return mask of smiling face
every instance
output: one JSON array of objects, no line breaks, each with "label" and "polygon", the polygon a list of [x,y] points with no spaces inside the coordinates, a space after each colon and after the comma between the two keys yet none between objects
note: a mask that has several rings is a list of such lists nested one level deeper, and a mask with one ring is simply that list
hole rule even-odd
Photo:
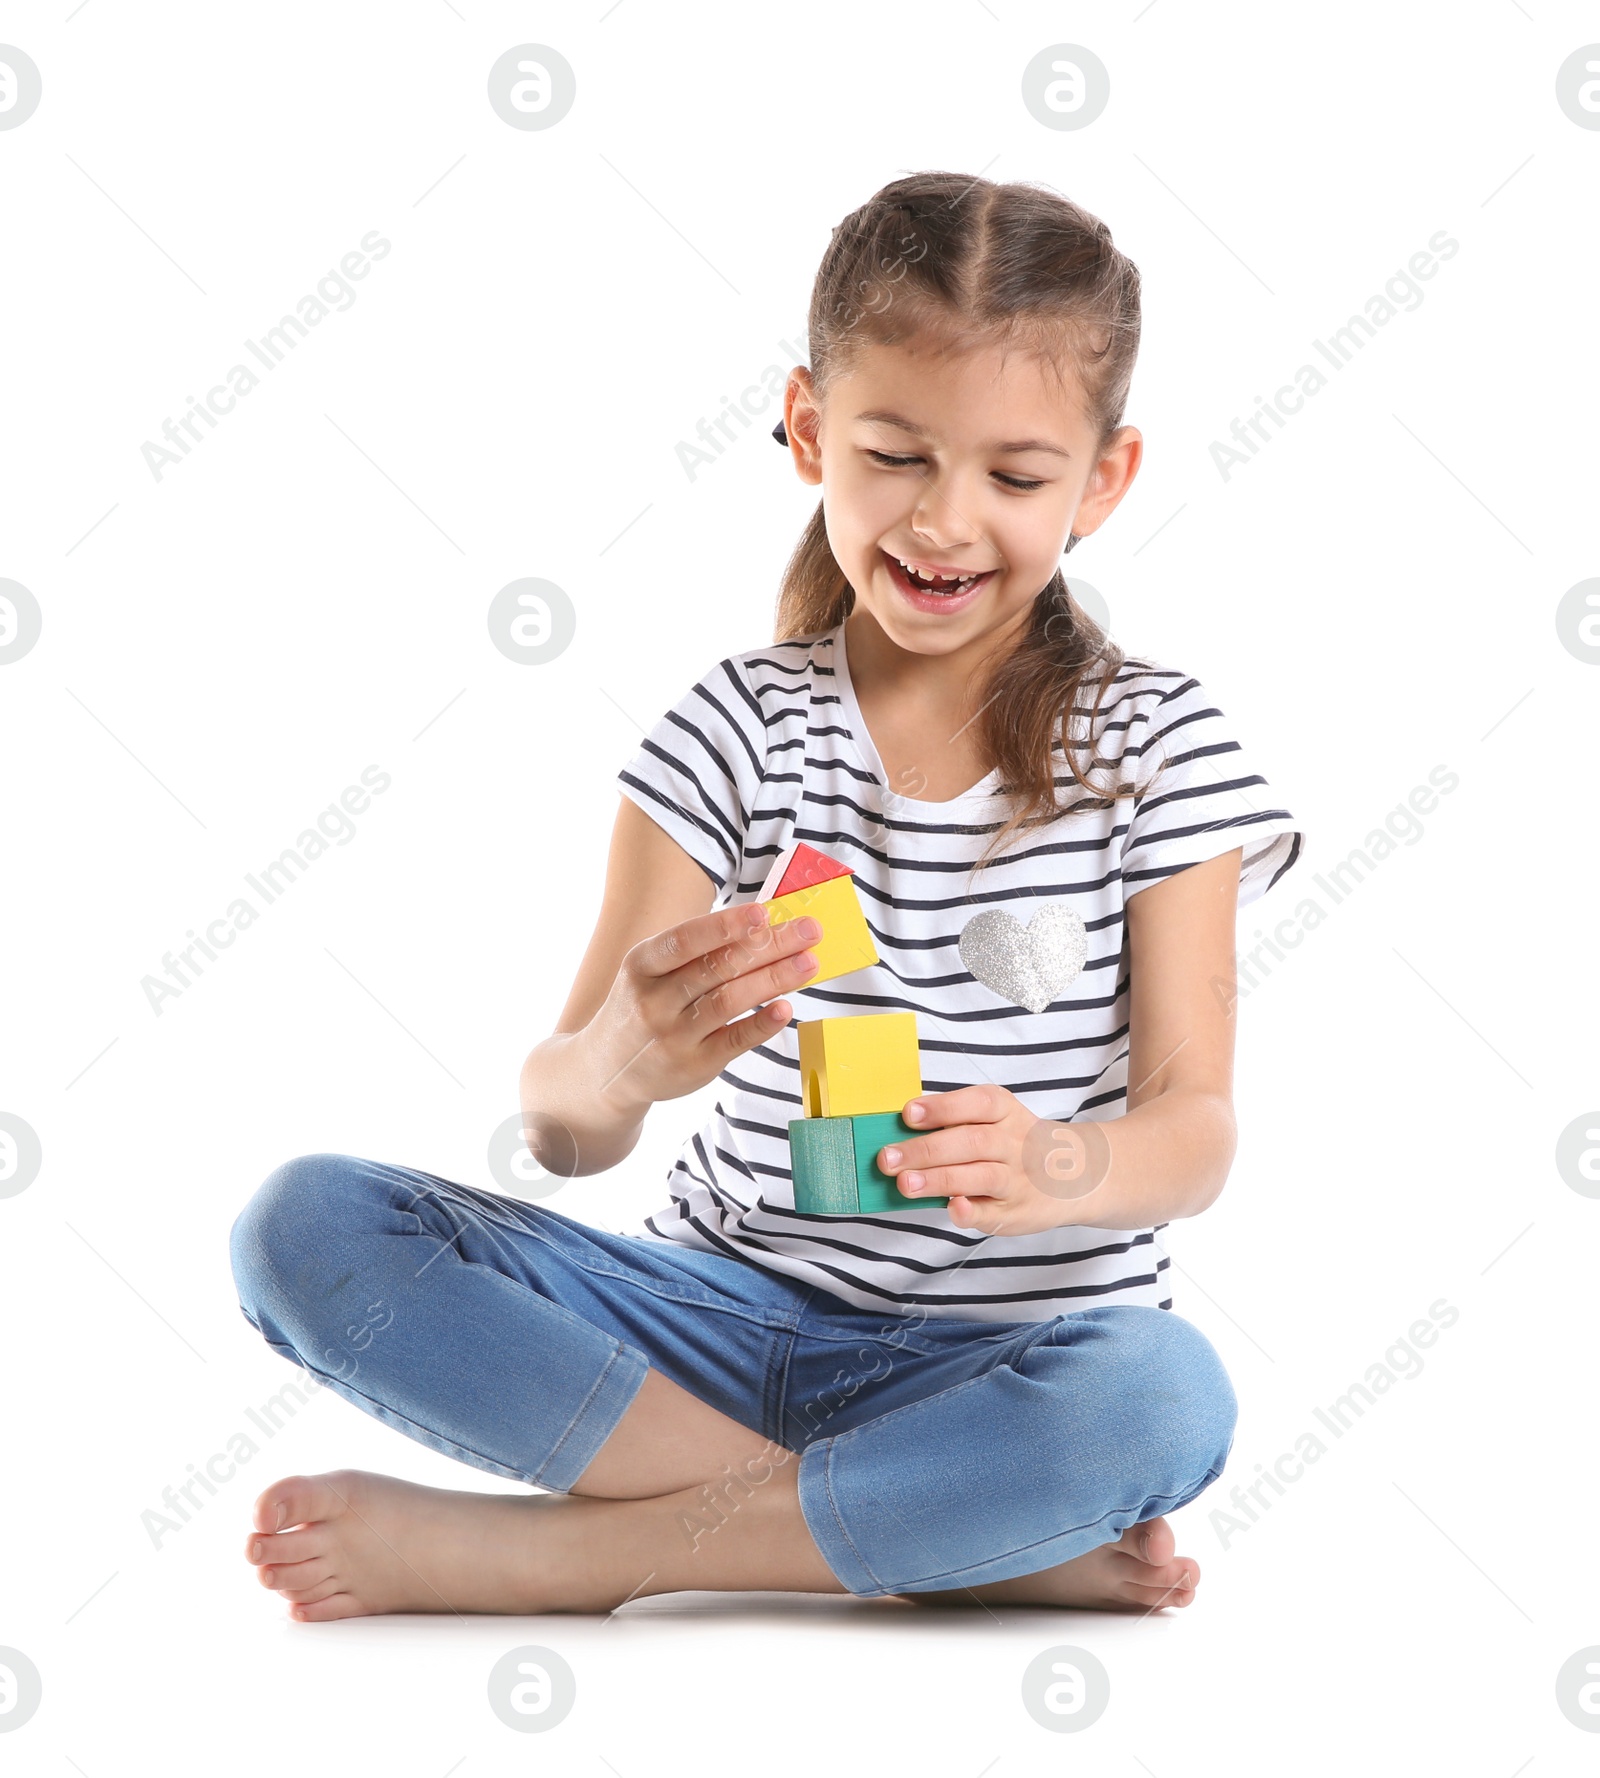
[{"label": "smiling face", "polygon": [[916,654],[951,654],[999,631],[1022,616],[1056,570],[1070,531],[1086,536],[1104,521],[1134,479],[1143,445],[1136,430],[1124,426],[1101,452],[1078,385],[1070,373],[1060,381],[1030,354],[993,345],[953,353],[929,340],[864,347],[851,371],[833,380],[819,405],[808,370],[795,369],[786,392],[785,426],[801,479],[823,486],[827,538],[856,598],[891,641]]}]

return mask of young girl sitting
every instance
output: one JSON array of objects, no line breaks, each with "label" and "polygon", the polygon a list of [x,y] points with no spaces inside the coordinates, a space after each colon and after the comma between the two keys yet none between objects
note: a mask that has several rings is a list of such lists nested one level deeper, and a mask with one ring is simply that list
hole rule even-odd
[{"label": "young girl sitting", "polygon": [[[1218,1478],[1232,1444],[1237,1403],[1216,1351],[1173,1307],[1163,1230],[1215,1201],[1233,1161],[1234,917],[1300,857],[1302,836],[1195,677],[1122,652],[1068,594],[1058,557],[1107,521],[1135,478],[1142,440],[1122,419],[1139,337],[1138,274],[1101,222],[1048,190],[935,172],[893,181],[834,230],[810,302],[810,366],[791,371],[779,432],[802,480],[825,491],[785,574],[773,644],[723,658],[669,709],[623,769],[603,907],[557,1027],[524,1063],[520,1094],[530,1152],[555,1176],[602,1173],[630,1154],[650,1106],[719,1082],[713,1116],[682,1148],[664,1208],[617,1236],[552,1210],[387,1163],[316,1153],[277,1168],[237,1218],[231,1248],[243,1312],[270,1344],[368,1412],[431,1448],[541,1494],[449,1492],[354,1470],[276,1481],[258,1499],[246,1556],[302,1622],[390,1611],[606,1611],[633,1597],[686,1589],[783,1589],[946,1604],[1013,1603],[1145,1611],[1190,1603],[1199,1574],[1164,1518]],[[788,1126],[802,1108],[797,1021],[912,1012],[924,1088],[901,1111],[917,1134],[879,1152],[905,1207],[821,1216],[796,1209]],[[849,868],[878,961],[818,982],[815,920],[769,921],[760,900],[770,869],[798,840]]]}]

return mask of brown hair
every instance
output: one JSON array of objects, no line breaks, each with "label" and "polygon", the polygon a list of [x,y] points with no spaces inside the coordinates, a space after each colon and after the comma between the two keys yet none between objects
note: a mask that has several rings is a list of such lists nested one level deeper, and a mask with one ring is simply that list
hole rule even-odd
[{"label": "brown hair", "polygon": [[[1048,188],[944,172],[922,172],[888,183],[835,228],[814,282],[808,322],[811,381],[818,401],[868,346],[929,337],[953,352],[991,341],[1018,344],[1059,375],[1063,354],[1071,354],[1102,449],[1121,424],[1140,336],[1139,274],[1100,219]],[[1058,736],[1073,777],[1090,795],[1070,805],[1105,807],[1134,786],[1096,791],[1074,756],[1078,744],[1094,745],[1093,720],[1126,655],[1071,597],[1060,567],[1038,595],[1016,648],[994,665],[979,692],[978,738],[1014,808],[978,862],[981,869],[1020,827],[1059,816],[1052,749]],[[775,642],[826,632],[847,618],[856,597],[830,548],[820,501],[785,569],[776,613]],[[1092,711],[1076,710],[1079,691],[1092,680],[1100,684]],[[1070,733],[1074,713],[1090,718],[1079,742]]]}]

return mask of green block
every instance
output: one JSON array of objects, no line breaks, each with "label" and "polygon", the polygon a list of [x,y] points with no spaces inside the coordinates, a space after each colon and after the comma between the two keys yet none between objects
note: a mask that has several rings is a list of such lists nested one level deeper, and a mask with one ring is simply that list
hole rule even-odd
[{"label": "green block", "polygon": [[928,1196],[908,1197],[899,1188],[894,1176],[883,1172],[875,1158],[881,1149],[894,1143],[908,1141],[921,1133],[906,1123],[898,1111],[880,1113],[858,1114],[847,1120],[853,1127],[858,1207],[861,1212],[900,1211],[948,1207],[949,1197]]},{"label": "green block", "polygon": [[807,1214],[851,1214],[858,1210],[856,1165],[849,1118],[816,1118],[793,1119],[788,1124],[791,1147],[791,1169],[796,1209]]},{"label": "green block", "polygon": [[789,1121],[792,1177],[796,1209],[806,1214],[853,1214],[947,1207],[948,1197],[906,1197],[893,1178],[878,1167],[876,1157],[883,1147],[918,1135],[896,1111],[830,1118],[802,1118]]}]

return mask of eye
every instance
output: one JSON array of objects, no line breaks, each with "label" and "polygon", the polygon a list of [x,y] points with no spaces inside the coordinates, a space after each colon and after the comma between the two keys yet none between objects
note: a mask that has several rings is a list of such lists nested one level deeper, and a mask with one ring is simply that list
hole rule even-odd
[{"label": "eye", "polygon": [[[865,453],[881,466],[891,468],[903,467],[919,463],[922,459],[914,455],[895,455],[868,448]],[[1044,485],[1043,480],[1032,480],[1009,476],[1000,472],[995,472],[997,478],[1002,484],[1020,491],[1033,491]]]}]

